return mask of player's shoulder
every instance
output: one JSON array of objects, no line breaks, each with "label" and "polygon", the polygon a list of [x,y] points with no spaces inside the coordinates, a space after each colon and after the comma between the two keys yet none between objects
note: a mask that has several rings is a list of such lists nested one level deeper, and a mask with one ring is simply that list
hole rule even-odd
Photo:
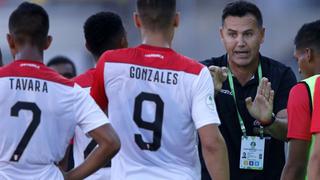
[{"label": "player's shoulder", "polygon": [[176,58],[174,63],[175,63],[182,66],[184,72],[192,74],[198,75],[205,66],[198,61],[194,59],[184,55],[177,53],[176,54],[178,58]]},{"label": "player's shoulder", "polygon": [[66,78],[59,74],[57,72],[50,68],[46,66],[41,62],[34,61],[30,60],[17,60],[0,69],[0,77],[9,77],[30,78],[34,78],[48,81],[68,86],[74,86],[74,81]]},{"label": "player's shoulder", "polygon": [[72,79],[77,83],[77,84],[84,88],[89,87],[91,87],[92,84],[94,79],[95,68],[92,68],[86,71],[86,72],[81,74],[78,76]]},{"label": "player's shoulder", "polygon": [[[142,65],[147,65],[162,69],[166,69],[178,71],[182,71],[184,72],[198,75],[204,67],[203,65],[196,60],[178,53],[173,50],[169,48],[165,48],[146,45],[141,45],[136,47],[127,48],[112,50],[104,52],[99,61],[106,62],[124,63]],[[161,61],[158,60],[161,59]]]},{"label": "player's shoulder", "polygon": [[290,92],[290,96],[292,97],[296,97],[301,95],[305,95],[303,94],[307,95],[308,91],[308,87],[305,82],[300,82],[298,83],[291,88]]}]

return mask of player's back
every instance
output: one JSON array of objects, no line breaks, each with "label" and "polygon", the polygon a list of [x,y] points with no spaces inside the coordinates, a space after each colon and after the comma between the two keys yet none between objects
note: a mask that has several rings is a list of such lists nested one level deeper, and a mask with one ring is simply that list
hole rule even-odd
[{"label": "player's back", "polygon": [[[112,51],[105,53],[100,60],[99,64],[103,63],[104,68],[96,70],[104,72],[99,74],[103,74],[105,92],[108,99],[108,114],[113,126],[119,134],[122,144],[120,152],[112,161],[111,173],[112,179],[200,179],[200,169],[197,149],[197,139],[196,128],[201,126],[202,121],[195,122],[195,109],[200,107],[193,107],[196,98],[194,95],[199,87],[197,87],[205,68],[195,61],[182,56],[168,48],[162,48],[143,45],[138,47]],[[93,96],[96,91],[93,89]]]},{"label": "player's back", "polygon": [[18,60],[5,67],[0,70],[0,87],[1,91],[0,96],[0,114],[1,118],[0,127],[1,134],[0,139],[0,179],[63,179],[61,172],[54,164],[63,158],[67,146],[73,135],[75,127],[77,123],[75,117],[79,116],[80,110],[75,109],[81,101],[75,101],[83,92],[80,87],[74,86],[73,82],[64,78],[42,64],[38,62],[25,60]]}]

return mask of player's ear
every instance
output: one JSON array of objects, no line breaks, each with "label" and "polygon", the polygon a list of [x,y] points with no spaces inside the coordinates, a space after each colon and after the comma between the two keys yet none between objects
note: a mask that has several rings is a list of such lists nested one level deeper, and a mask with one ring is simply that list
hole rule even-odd
[{"label": "player's ear", "polygon": [[142,22],[141,24],[141,20],[138,13],[136,12],[134,12],[133,15],[135,25],[137,28],[141,28]]},{"label": "player's ear", "polygon": [[120,44],[120,48],[127,48],[128,46],[128,42],[126,36],[123,36],[121,39]]},{"label": "player's ear", "polygon": [[45,50],[49,48],[53,39],[52,40],[52,36],[48,35],[50,36],[47,36],[47,37],[44,49]]},{"label": "player's ear", "polygon": [[305,48],[305,52],[304,55],[303,55],[306,60],[310,63],[312,63],[313,60],[312,55],[313,57],[312,50],[311,48]]},{"label": "player's ear", "polygon": [[91,52],[91,49],[88,43],[86,42],[85,41],[85,46],[88,51]]},{"label": "player's ear", "polygon": [[174,26],[175,28],[179,26],[180,20],[180,14],[178,11],[175,15],[174,20]]},{"label": "player's ear", "polygon": [[7,41],[12,55],[13,55],[14,57],[17,52],[17,50],[14,38],[12,35],[13,34],[7,34]]}]

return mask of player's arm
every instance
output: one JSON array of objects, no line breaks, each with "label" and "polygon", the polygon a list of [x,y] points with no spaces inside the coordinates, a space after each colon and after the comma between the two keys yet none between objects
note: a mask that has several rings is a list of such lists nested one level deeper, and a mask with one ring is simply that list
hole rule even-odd
[{"label": "player's arm", "polygon": [[68,161],[70,157],[71,149],[71,144],[69,144],[65,153],[65,154],[64,158],[60,161],[58,165],[60,169],[61,169],[66,172],[67,170],[68,172],[68,167],[69,161]]},{"label": "player's arm", "polygon": [[210,124],[202,127],[198,129],[198,131],[201,143],[203,157],[205,161],[206,166],[209,172],[212,179],[219,180],[229,180],[229,165],[228,161],[227,148],[224,139],[221,134],[217,126],[217,125]]},{"label": "player's arm", "polygon": [[89,132],[89,135],[96,141],[98,145],[86,159],[83,163],[74,169],[65,174],[65,179],[72,180],[83,179],[96,171],[100,168],[104,166],[107,161],[110,161],[113,156],[119,151],[120,147],[120,141],[116,133],[110,124],[105,124]]},{"label": "player's arm", "polygon": [[308,168],[308,179],[311,180],[319,180],[320,178],[320,144],[320,133],[316,133],[318,134],[315,134],[315,140],[314,147],[312,151],[312,153],[309,161]]},{"label": "player's arm", "polygon": [[281,180],[301,180],[305,178],[309,156],[309,150],[311,142],[311,135],[310,131],[311,121],[311,110],[308,90],[306,85],[302,83],[299,83],[292,88],[289,95],[288,104],[288,134],[289,142],[288,157],[284,168],[282,173]]},{"label": "player's arm", "polygon": [[310,141],[294,139],[289,140],[289,145],[288,158],[286,164],[284,168],[281,176],[281,180],[304,180],[306,175],[308,160]]},{"label": "player's arm", "polygon": [[210,176],[216,180],[229,180],[229,164],[227,150],[225,142],[217,126],[221,123],[217,113],[215,102],[213,97],[214,87],[213,81],[207,68],[203,68],[200,73],[197,80],[194,82],[193,87],[192,113],[192,117],[199,134],[199,139],[200,137],[203,158],[210,175]]},{"label": "player's arm", "polygon": [[265,127],[265,129],[264,129],[266,133],[271,135],[273,137],[279,140],[287,140],[286,136],[287,134],[287,109],[282,109],[284,110],[280,110],[275,116],[275,119],[273,123],[269,126]]},{"label": "player's arm", "polygon": [[66,174],[66,179],[83,179],[96,171],[100,168],[104,166],[106,162],[110,161],[113,156],[119,151],[120,147],[120,141],[115,131],[110,123],[108,119],[105,115],[97,105],[89,94],[79,86],[76,83],[74,87],[76,91],[75,100],[73,104],[75,113],[75,117],[74,117],[77,122],[77,126],[79,126],[83,132],[87,134],[91,137],[98,143],[98,147],[93,150],[85,160],[84,162],[74,169],[70,171]]}]

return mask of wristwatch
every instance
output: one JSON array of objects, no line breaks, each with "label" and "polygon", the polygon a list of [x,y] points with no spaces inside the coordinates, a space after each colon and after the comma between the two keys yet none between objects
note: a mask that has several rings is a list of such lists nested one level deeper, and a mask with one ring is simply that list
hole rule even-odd
[{"label": "wristwatch", "polygon": [[270,122],[266,124],[262,124],[263,127],[269,127],[270,126],[275,122],[276,118],[275,114],[273,112],[272,114],[271,121]]}]

